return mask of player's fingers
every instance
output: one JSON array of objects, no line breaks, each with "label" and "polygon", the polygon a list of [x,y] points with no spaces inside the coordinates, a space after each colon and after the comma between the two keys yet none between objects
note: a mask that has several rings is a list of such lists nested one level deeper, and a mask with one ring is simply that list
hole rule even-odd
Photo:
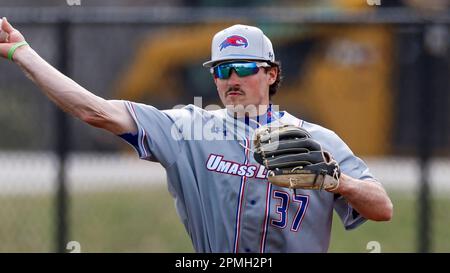
[{"label": "player's fingers", "polygon": [[8,22],[6,17],[3,17],[2,20],[2,30],[9,34],[13,32],[14,30],[14,29],[10,23]]},{"label": "player's fingers", "polygon": [[0,42],[13,43],[24,41],[25,39],[21,33],[16,29],[12,27],[12,26],[4,16],[1,21],[1,33],[3,33],[3,37],[0,37]]},{"label": "player's fingers", "polygon": [[9,35],[4,31],[3,32],[2,22],[3,24],[3,19],[0,19],[0,43],[4,43],[9,41],[8,40]]},{"label": "player's fingers", "polygon": [[6,43],[8,42],[8,38],[9,38],[8,34],[2,31],[0,31],[0,43]]}]

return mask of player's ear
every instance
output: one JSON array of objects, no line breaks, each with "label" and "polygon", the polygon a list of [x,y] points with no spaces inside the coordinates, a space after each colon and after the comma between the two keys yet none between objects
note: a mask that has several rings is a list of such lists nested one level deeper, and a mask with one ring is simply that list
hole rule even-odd
[{"label": "player's ear", "polygon": [[267,72],[268,77],[269,85],[271,85],[276,81],[278,73],[278,71],[277,67],[272,67],[268,69]]}]

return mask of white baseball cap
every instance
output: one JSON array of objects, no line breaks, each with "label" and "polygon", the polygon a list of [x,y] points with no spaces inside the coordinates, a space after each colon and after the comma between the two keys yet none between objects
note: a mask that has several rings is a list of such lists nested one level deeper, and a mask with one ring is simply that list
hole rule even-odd
[{"label": "white baseball cap", "polygon": [[271,41],[268,38],[259,28],[251,26],[238,24],[225,29],[215,34],[212,41],[211,54],[211,60],[204,63],[203,67],[211,67],[215,65],[215,63],[228,60],[263,60],[273,62],[275,61],[274,53]]}]

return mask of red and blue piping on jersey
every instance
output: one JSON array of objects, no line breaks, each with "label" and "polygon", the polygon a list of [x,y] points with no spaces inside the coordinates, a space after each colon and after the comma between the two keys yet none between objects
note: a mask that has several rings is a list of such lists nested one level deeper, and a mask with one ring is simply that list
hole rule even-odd
[{"label": "red and blue piping on jersey", "polygon": [[268,225],[270,212],[271,200],[272,184],[267,181],[266,198],[265,202],[266,200],[265,214],[263,223],[261,240],[260,245],[260,251],[261,253],[265,253],[266,242],[268,229]]},{"label": "red and blue piping on jersey", "polygon": [[[237,254],[239,250],[240,228],[240,224],[242,212],[243,209],[242,209],[244,201],[244,195],[247,178],[246,176],[242,176],[241,179],[237,209],[236,214],[235,235],[233,252]],[[249,154],[250,146],[249,148],[250,143],[249,139],[245,138],[244,140],[246,149],[245,150],[244,154],[245,156],[244,161],[244,165],[248,163]]]},{"label": "red and blue piping on jersey", "polygon": [[[272,184],[267,181],[266,198],[265,202],[266,202],[265,212],[264,217],[260,247],[260,253],[265,253],[266,239],[267,239],[268,225],[270,212],[271,196],[272,188]],[[273,114],[272,108],[272,104],[269,104],[267,111],[267,117],[266,119],[267,123],[265,124],[269,124],[272,122]]]},{"label": "red and blue piping on jersey", "polygon": [[[141,145],[139,145],[139,134],[135,134],[135,135],[129,133],[120,135],[119,136],[129,143],[135,147],[138,152],[140,157],[145,158],[149,157],[150,153],[151,152],[147,151],[147,147],[146,143],[147,137],[146,131],[142,128],[140,128],[141,133],[142,137],[140,139]],[[137,125],[138,125],[138,121],[136,113],[133,104],[127,101],[125,103],[127,104],[129,109],[131,109],[131,114],[133,118]]]}]

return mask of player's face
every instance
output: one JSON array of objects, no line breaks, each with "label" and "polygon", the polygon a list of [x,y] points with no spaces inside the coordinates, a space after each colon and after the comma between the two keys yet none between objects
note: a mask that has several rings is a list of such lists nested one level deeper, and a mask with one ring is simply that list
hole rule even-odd
[{"label": "player's face", "polygon": [[260,105],[269,105],[269,86],[275,82],[277,76],[277,72],[274,68],[266,72],[264,68],[260,68],[256,74],[240,77],[233,68],[228,79],[221,79],[217,77],[213,78],[216,84],[219,96],[223,104],[227,106],[231,105],[235,107],[238,106],[246,107],[250,105],[257,107]]}]

